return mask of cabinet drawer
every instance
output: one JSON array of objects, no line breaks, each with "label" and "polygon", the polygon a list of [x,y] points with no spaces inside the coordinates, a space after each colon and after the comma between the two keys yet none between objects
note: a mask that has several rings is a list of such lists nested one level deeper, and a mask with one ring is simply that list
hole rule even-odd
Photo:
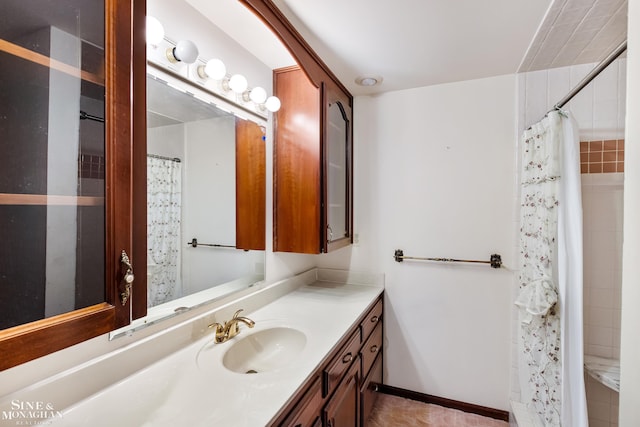
[{"label": "cabinet drawer", "polygon": [[305,392],[296,405],[289,416],[279,425],[285,427],[315,427],[320,420],[320,412],[323,401],[320,377],[317,376],[310,388]]},{"label": "cabinet drawer", "polygon": [[374,307],[370,310],[365,319],[361,322],[362,337],[366,340],[371,332],[375,327],[381,320],[383,312],[383,307],[382,300],[379,300]]},{"label": "cabinet drawer", "polygon": [[338,353],[324,370],[323,375],[324,380],[323,389],[323,397],[329,395],[336,387],[352,363],[358,356],[360,345],[360,331],[357,329],[348,342]]},{"label": "cabinet drawer", "polygon": [[371,335],[367,340],[361,349],[362,369],[363,376],[366,377],[376,357],[382,350],[383,335],[382,332],[382,324],[379,322],[377,326]]}]

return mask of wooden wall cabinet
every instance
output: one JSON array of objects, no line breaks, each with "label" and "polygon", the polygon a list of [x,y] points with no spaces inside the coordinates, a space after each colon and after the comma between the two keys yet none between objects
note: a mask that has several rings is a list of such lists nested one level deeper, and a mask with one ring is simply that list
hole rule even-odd
[{"label": "wooden wall cabinet", "polygon": [[[5,70],[0,77],[0,284],[0,370],[18,365],[126,325],[130,322],[131,298],[124,300],[126,267],[122,261],[123,250],[134,261],[132,201],[134,139],[140,140],[145,151],[145,130],[135,136],[134,117],[146,117],[144,98],[134,104],[132,89],[144,92],[145,45],[143,28],[146,6],[145,0],[108,0],[92,2],[43,2],[39,8],[25,7],[21,0],[5,0],[0,7],[0,14],[4,19],[0,32],[0,62]],[[142,63],[142,87],[135,76]]]},{"label": "wooden wall cabinet", "polygon": [[383,356],[382,352],[383,336],[383,324],[382,320],[383,306],[382,296],[379,298],[332,353],[327,356],[321,365],[301,389],[302,391],[291,399],[291,403],[281,413],[270,426],[289,427],[356,427],[365,426],[376,400],[378,388],[383,382]]},{"label": "wooden wall cabinet", "polygon": [[352,133],[352,97],[330,81],[323,81],[318,88],[300,67],[295,66],[274,70],[274,94],[280,98],[282,106],[274,119],[274,251],[318,254],[352,244],[352,180],[353,158]]}]

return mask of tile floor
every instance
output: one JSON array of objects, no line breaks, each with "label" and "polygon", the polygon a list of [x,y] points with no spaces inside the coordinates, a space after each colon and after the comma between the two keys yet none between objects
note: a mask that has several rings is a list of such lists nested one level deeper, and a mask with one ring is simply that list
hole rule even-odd
[{"label": "tile floor", "polygon": [[509,427],[508,422],[493,419],[431,404],[427,404],[386,394],[380,394],[370,418],[367,423],[367,427],[390,427],[394,426],[403,427],[415,426],[430,427]]}]

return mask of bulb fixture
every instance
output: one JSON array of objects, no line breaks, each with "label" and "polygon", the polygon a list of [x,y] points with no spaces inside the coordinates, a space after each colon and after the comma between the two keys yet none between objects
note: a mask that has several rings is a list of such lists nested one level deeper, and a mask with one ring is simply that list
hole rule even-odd
[{"label": "bulb fixture", "polygon": [[163,25],[161,24],[159,20],[152,16],[146,16],[146,40],[149,45],[155,46],[161,42],[164,38],[165,33]]},{"label": "bulb fixture", "polygon": [[187,64],[191,64],[197,59],[198,53],[198,48],[192,41],[188,40],[180,40],[174,48],[168,48],[166,53],[168,60],[172,63],[183,62]]},{"label": "bulb fixture", "polygon": [[[267,98],[267,93],[265,89],[261,87],[255,87],[249,92],[247,98],[242,98],[246,101],[250,101],[249,100],[256,104],[264,104]],[[244,93],[247,94],[247,92]]]},{"label": "bulb fixture", "polygon": [[239,74],[235,74],[230,77],[225,87],[231,90],[237,94],[241,94],[247,89],[248,85],[247,79],[243,75]]},{"label": "bulb fixture", "polygon": [[276,112],[280,109],[281,105],[281,101],[275,96],[271,96],[266,99],[266,100],[264,105],[267,110],[271,112]]},{"label": "bulb fixture", "polygon": [[214,58],[207,61],[205,65],[201,65],[197,67],[197,72],[199,76],[204,79],[209,78],[215,80],[222,80],[226,75],[226,66],[220,59]]}]

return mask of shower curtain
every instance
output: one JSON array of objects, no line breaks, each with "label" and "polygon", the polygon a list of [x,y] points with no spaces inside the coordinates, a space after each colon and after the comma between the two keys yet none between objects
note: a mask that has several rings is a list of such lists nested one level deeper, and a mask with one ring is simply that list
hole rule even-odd
[{"label": "shower curtain", "polygon": [[582,273],[582,214],[578,134],[574,121],[561,111],[552,111],[541,121],[524,132],[522,139],[521,203],[520,227],[520,281],[516,304],[519,308],[519,366],[522,401],[538,415],[545,426],[584,427],[588,425],[583,374]]},{"label": "shower curtain", "polygon": [[178,161],[147,156],[147,230],[148,250],[147,269],[148,273],[147,296],[147,306],[151,307],[174,299],[181,296],[182,292],[179,272],[180,266],[180,235],[181,213],[181,165]]}]

